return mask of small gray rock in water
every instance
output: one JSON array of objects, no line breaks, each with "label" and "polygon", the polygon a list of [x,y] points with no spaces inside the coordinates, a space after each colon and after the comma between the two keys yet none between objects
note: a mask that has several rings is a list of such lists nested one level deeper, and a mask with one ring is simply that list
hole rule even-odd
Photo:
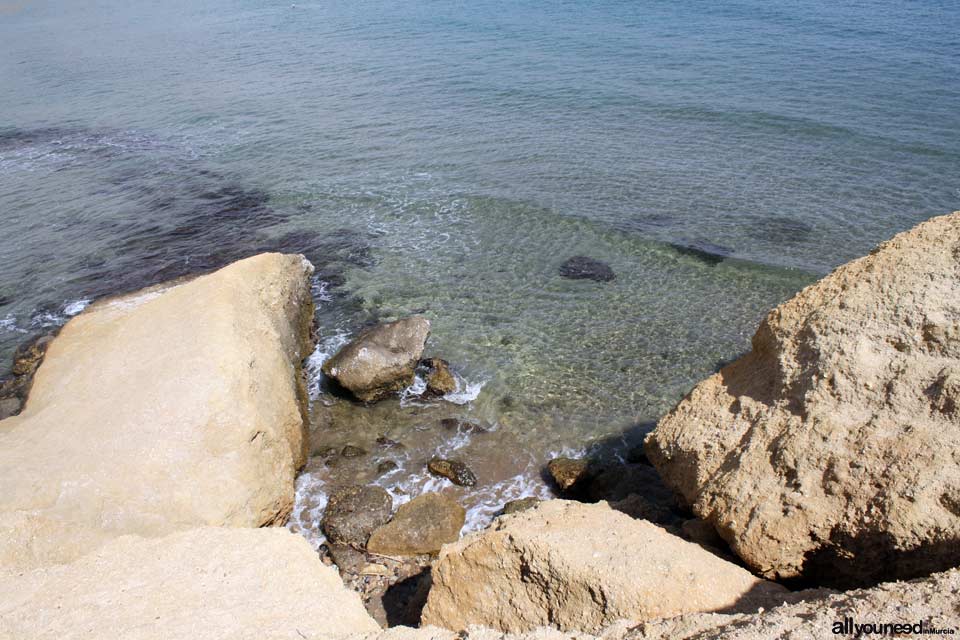
[{"label": "small gray rock in water", "polygon": [[389,520],[392,512],[392,496],[382,487],[354,485],[337,489],[330,497],[323,516],[321,527],[331,544],[345,544],[359,549],[363,549],[371,533]]},{"label": "small gray rock in water", "polygon": [[599,282],[606,282],[614,280],[616,276],[614,272],[610,266],[602,261],[584,256],[574,256],[565,261],[559,268],[559,272],[562,277],[569,279],[587,279]]},{"label": "small gray rock in water", "polygon": [[352,445],[346,445],[341,451],[341,456],[348,458],[352,458],[361,457],[367,454],[365,450],[359,447]]},{"label": "small gray rock in water", "polygon": [[464,463],[459,461],[434,458],[428,462],[428,470],[435,475],[446,478],[458,486],[474,486],[477,482],[476,476]]}]

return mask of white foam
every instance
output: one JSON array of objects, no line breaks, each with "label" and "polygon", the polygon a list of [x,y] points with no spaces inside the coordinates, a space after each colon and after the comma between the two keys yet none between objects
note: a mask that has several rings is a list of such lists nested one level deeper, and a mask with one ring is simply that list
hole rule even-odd
[{"label": "white foam", "polygon": [[332,302],[333,300],[332,294],[329,291],[329,283],[314,275],[311,280],[311,292],[315,302]]},{"label": "white foam", "polygon": [[27,333],[27,331],[18,326],[15,316],[13,314],[9,314],[4,318],[0,319],[0,330],[8,332]]},{"label": "white foam", "polygon": [[328,501],[328,496],[324,489],[325,484],[322,479],[310,472],[304,472],[297,478],[295,486],[295,500],[288,527],[292,531],[299,533],[310,542],[314,548],[318,549],[325,541],[320,525],[321,520]]},{"label": "white foam", "polygon": [[476,400],[485,385],[487,381],[485,380],[473,383],[468,382],[458,374],[454,373],[457,386],[454,392],[444,395],[443,399],[448,402],[459,405],[464,405]]},{"label": "white foam", "polygon": [[350,332],[338,331],[319,340],[313,352],[307,359],[305,365],[307,376],[308,397],[312,401],[317,400],[320,395],[321,383],[323,378],[322,365],[343,346],[349,342]]},{"label": "white foam", "polygon": [[62,311],[65,316],[71,317],[79,314],[91,303],[91,299],[81,299],[66,303],[64,306]]},{"label": "white foam", "polygon": [[400,406],[404,408],[411,406],[418,406],[420,407],[427,406],[431,403],[424,401],[423,395],[426,390],[427,386],[426,380],[418,374],[416,374],[412,384],[400,392]]}]

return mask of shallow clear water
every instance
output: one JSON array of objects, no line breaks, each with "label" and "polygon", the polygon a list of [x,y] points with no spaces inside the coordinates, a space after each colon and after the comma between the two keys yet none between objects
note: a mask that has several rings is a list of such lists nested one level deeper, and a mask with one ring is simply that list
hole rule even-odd
[{"label": "shallow clear water", "polygon": [[[601,439],[635,438],[700,378],[743,351],[761,314],[823,273],[922,219],[960,207],[960,5],[949,0],[674,2],[609,0],[550,2],[270,2],[246,0],[61,3],[24,0],[0,8],[0,358],[28,334],[61,323],[88,299],[215,266],[266,248],[305,252],[318,266],[319,321],[325,338],[355,331],[366,322],[420,311],[435,323],[428,351],[446,358],[479,395],[466,405],[359,407],[320,392],[314,407],[314,448],[353,442],[372,454],[341,468],[312,460],[303,499],[322,502],[322,482],[370,478],[380,457],[399,457],[404,467],[379,481],[411,493],[433,485],[422,469],[424,457],[454,448],[474,466],[482,486],[461,496],[478,513],[503,498],[542,490],[536,472],[546,455]],[[608,261],[618,276],[612,283],[563,280],[556,270],[572,254]],[[493,430],[466,440],[435,427],[447,415],[466,415]],[[375,437],[385,433],[407,445],[403,455],[376,450]],[[692,245],[727,258],[683,251]]]}]

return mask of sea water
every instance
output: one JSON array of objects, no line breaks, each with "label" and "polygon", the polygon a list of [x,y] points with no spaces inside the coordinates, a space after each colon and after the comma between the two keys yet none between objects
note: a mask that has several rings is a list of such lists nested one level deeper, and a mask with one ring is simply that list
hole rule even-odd
[{"label": "sea water", "polygon": [[[434,323],[427,353],[449,359],[462,384],[454,401],[420,401],[411,394],[366,408],[329,393],[316,372],[313,379],[312,459],[301,479],[296,524],[310,536],[332,482],[380,482],[400,501],[432,488],[452,492],[470,508],[472,526],[479,526],[505,499],[548,493],[539,473],[550,454],[581,452],[597,443],[632,444],[697,381],[749,348],[749,338],[764,312],[839,264],[932,215],[960,209],[960,4],[949,0],[663,1],[648,0],[302,1],[227,0],[64,3],[35,0],[9,0],[0,3],[0,354],[5,364],[18,341],[60,325],[94,298],[218,266],[264,249],[303,252],[315,263],[320,347],[313,364],[367,323],[421,312]],[[462,457],[481,480],[473,489],[457,489],[426,474],[425,461],[435,454]],[[617,273],[613,282],[563,280],[558,266],[575,254],[603,260]],[[332,463],[319,453],[348,444],[363,447],[368,456]],[[469,433],[440,426],[443,418],[469,419],[484,431]],[[378,476],[375,467],[387,459],[398,469]],[[380,447],[378,436],[404,447]]]}]

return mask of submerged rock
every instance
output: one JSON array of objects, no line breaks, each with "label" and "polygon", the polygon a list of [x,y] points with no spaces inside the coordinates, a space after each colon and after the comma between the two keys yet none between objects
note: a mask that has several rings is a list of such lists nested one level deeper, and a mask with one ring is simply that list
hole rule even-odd
[{"label": "submerged rock", "polygon": [[340,455],[345,458],[354,458],[361,457],[367,455],[367,451],[361,448],[354,445],[346,445],[341,449]]},{"label": "submerged rock", "polygon": [[461,486],[474,486],[477,482],[477,478],[469,467],[461,461],[433,458],[428,463],[428,470],[435,475],[446,478],[455,484]]},{"label": "submerged rock", "polygon": [[313,348],[308,331],[314,314],[309,289],[312,267],[300,256],[265,254],[232,264],[210,275],[95,303],[69,321],[47,349],[22,412],[3,421],[0,431],[0,565],[23,567],[67,562],[122,534],[157,536],[192,525],[259,526],[284,522],[293,507],[295,473],[305,462],[306,389],[300,364]]},{"label": "submerged rock", "polygon": [[757,330],[750,353],[696,386],[659,424],[646,440],[646,452],[668,485],[681,494],[699,517],[708,521],[750,567],[770,578],[799,578],[821,584],[846,586],[909,578],[960,564],[960,423],[955,412],[958,385],[954,384],[960,355],[960,212],[930,220],[882,244],[868,256],[848,263],[769,313]]},{"label": "submerged rock", "polygon": [[467,535],[457,543],[445,546],[433,568],[433,583],[422,617],[422,625],[434,625],[451,629],[463,629],[470,625],[483,625],[502,632],[525,632],[542,626],[595,633],[620,619],[638,622],[693,612],[733,609],[752,612],[759,607],[780,604],[787,591],[779,585],[756,578],[747,571],[646,521],[633,519],[602,504],[590,505],[553,499],[516,515],[497,519],[488,530]]},{"label": "submerged rock", "polygon": [[430,329],[430,321],[420,315],[378,325],[364,331],[325,362],[322,368],[323,372],[363,402],[373,402],[405,388],[414,382],[416,365],[422,354]]},{"label": "submerged rock", "polygon": [[457,418],[445,418],[440,420],[439,424],[444,429],[461,433],[468,434],[486,433],[489,431],[479,423],[474,421]]},{"label": "submerged rock", "polygon": [[710,266],[716,266],[728,258],[733,255],[733,250],[707,241],[699,240],[683,243],[670,243],[670,246],[680,254],[686,256],[692,257]]},{"label": "submerged rock", "polygon": [[615,273],[609,265],[602,261],[584,256],[574,256],[565,261],[559,268],[559,272],[562,277],[569,279],[587,279],[599,282],[606,282],[613,281],[616,277]]},{"label": "submerged rock", "polygon": [[389,493],[381,487],[353,485],[338,489],[330,495],[321,523],[321,529],[331,543],[351,546],[358,549],[364,548],[371,533],[389,520],[392,512],[393,500]]},{"label": "submerged rock", "polygon": [[457,383],[449,367],[449,363],[443,359],[437,358],[424,359],[420,361],[419,365],[424,371],[426,386],[426,392],[431,395],[442,396],[456,391]]},{"label": "submerged rock", "polygon": [[465,510],[452,499],[440,493],[426,493],[401,506],[390,522],[374,531],[367,544],[368,552],[391,556],[405,556],[437,553],[443,544],[457,541],[465,520]]}]

